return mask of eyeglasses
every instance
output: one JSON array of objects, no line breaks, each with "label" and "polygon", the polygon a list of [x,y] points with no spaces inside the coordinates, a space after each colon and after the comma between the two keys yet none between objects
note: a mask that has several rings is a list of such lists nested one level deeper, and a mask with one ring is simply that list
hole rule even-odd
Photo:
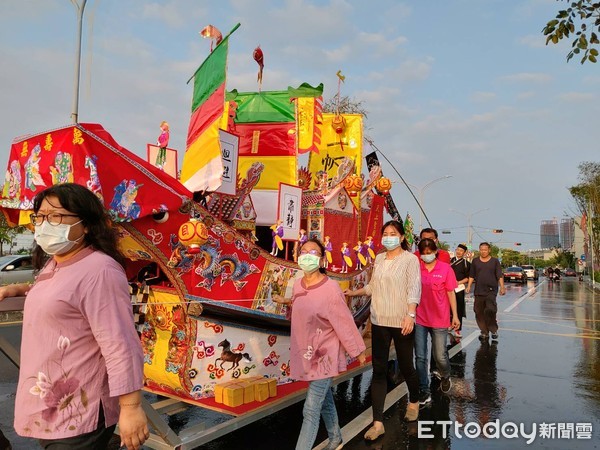
[{"label": "eyeglasses", "polygon": [[310,250],[302,250],[300,253],[300,255],[310,254],[312,255],[321,257],[322,256],[318,250],[314,249]]},{"label": "eyeglasses", "polygon": [[57,226],[61,224],[64,217],[79,217],[78,215],[74,214],[51,213],[46,215],[44,214],[30,214],[30,220],[32,225],[37,226],[43,225],[42,224],[45,219],[49,224],[53,226]]}]

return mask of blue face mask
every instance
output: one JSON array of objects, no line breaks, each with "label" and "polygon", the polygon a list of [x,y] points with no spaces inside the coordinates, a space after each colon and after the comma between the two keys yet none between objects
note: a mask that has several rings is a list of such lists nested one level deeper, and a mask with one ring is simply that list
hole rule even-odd
[{"label": "blue face mask", "polygon": [[388,250],[392,250],[400,246],[400,237],[398,236],[383,236],[382,239],[382,245]]}]

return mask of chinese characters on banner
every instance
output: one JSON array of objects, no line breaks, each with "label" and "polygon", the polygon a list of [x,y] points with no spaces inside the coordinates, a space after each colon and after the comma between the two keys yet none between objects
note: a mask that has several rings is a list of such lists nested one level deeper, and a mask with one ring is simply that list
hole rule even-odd
[{"label": "chinese characters on banner", "polygon": [[278,220],[281,220],[284,232],[281,240],[296,240],[300,230],[301,208],[302,188],[284,183],[280,183],[279,188],[278,213]]}]

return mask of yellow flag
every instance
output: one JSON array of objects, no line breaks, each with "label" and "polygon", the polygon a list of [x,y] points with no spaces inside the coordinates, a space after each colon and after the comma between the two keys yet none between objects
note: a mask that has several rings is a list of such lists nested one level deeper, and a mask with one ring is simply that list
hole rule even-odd
[{"label": "yellow flag", "polygon": [[341,126],[338,121],[334,120],[337,115],[330,113],[324,113],[322,123],[317,125],[320,130],[320,142],[318,146],[318,153],[311,152],[309,158],[309,170],[313,175],[314,184],[315,189],[319,173],[326,172],[329,181],[335,177],[340,163],[344,157],[348,157],[354,160],[355,166],[355,173],[360,176],[362,167],[362,115],[358,114],[341,114],[344,120]]}]

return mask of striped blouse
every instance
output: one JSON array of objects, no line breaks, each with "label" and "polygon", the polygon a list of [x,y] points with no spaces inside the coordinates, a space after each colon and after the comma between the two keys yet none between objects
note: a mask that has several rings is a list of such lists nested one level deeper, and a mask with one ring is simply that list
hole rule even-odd
[{"label": "striped blouse", "polygon": [[365,288],[366,294],[372,296],[370,311],[372,324],[396,328],[400,328],[403,319],[408,313],[408,304],[413,303],[418,304],[421,296],[421,281],[420,266],[418,258],[410,252],[404,251],[394,259],[387,260],[385,252],[377,255],[374,264],[374,268],[371,279]]}]

